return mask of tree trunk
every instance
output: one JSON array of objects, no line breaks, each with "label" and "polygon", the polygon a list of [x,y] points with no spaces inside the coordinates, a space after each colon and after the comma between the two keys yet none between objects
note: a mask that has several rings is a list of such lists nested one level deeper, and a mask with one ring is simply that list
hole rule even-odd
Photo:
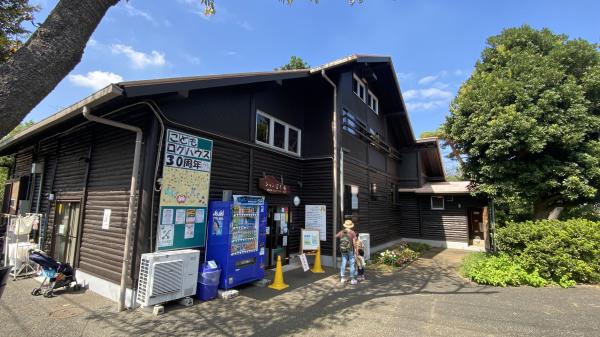
[{"label": "tree trunk", "polygon": [[564,208],[563,207],[555,206],[556,201],[560,200],[560,196],[555,196],[547,198],[539,199],[534,202],[534,219],[538,220],[545,219],[558,219],[560,215]]},{"label": "tree trunk", "polygon": [[80,61],[87,42],[109,8],[120,0],[61,0],[56,6],[42,25],[36,30],[25,44],[6,62],[0,65],[0,132],[0,138],[4,137],[8,132],[18,125],[33,108],[56,87],[59,83]]}]

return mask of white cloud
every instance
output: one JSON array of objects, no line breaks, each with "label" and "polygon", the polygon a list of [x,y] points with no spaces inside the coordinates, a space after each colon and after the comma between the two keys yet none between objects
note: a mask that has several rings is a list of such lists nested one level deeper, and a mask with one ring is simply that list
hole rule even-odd
[{"label": "white cloud", "polygon": [[396,72],[397,79],[400,81],[409,79],[410,78],[413,76],[413,73]]},{"label": "white cloud", "polygon": [[433,82],[438,79],[439,76],[437,75],[429,75],[431,76],[426,76],[422,78],[418,81],[418,84],[427,84]]},{"label": "white cloud", "polygon": [[137,8],[133,6],[128,2],[122,2],[124,3],[124,7],[126,11],[128,16],[134,17],[137,16],[141,17],[150,22],[156,25],[157,23],[153,17],[148,13]]},{"label": "white cloud", "polygon": [[420,93],[423,98],[448,98],[452,97],[452,93],[451,92],[442,90],[438,88],[428,88],[426,89],[422,89],[421,88]]},{"label": "white cloud", "polygon": [[92,38],[90,38],[86,44],[87,47],[94,47],[98,45],[98,41]]},{"label": "white cloud", "polygon": [[225,53],[225,54],[229,56],[233,56],[237,55],[237,52],[233,51],[229,51]]},{"label": "white cloud", "polygon": [[407,103],[407,107],[409,111],[417,111],[430,110],[436,108],[446,108],[449,102],[446,100],[434,100],[436,101],[414,102],[409,102]]},{"label": "white cloud", "polygon": [[86,73],[86,75],[78,74],[69,75],[68,80],[76,86],[85,87],[91,88],[95,90],[98,90],[112,83],[115,83],[123,81],[123,79],[120,75],[110,72],[106,72],[97,70]]},{"label": "white cloud", "polygon": [[134,50],[133,47],[121,44],[115,44],[110,47],[113,54],[122,54],[129,58],[134,68],[139,69],[143,69],[148,66],[164,66],[166,62],[164,54],[154,50],[150,52],[150,54]]},{"label": "white cloud", "polygon": [[408,90],[403,93],[404,100],[425,99],[447,99],[452,97],[452,92],[443,90],[435,87],[420,89],[414,89]]},{"label": "white cloud", "polygon": [[459,76],[463,75],[466,72],[462,71],[464,70],[458,69],[454,71],[454,75]]}]

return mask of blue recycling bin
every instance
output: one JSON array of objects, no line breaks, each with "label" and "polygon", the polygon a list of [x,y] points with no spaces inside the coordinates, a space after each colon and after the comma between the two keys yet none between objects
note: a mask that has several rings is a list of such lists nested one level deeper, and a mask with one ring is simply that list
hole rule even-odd
[{"label": "blue recycling bin", "polygon": [[197,297],[199,300],[206,301],[211,300],[217,297],[218,292],[218,288],[221,270],[217,265],[215,269],[211,267],[208,262],[203,262],[200,266],[198,278],[197,291]]}]

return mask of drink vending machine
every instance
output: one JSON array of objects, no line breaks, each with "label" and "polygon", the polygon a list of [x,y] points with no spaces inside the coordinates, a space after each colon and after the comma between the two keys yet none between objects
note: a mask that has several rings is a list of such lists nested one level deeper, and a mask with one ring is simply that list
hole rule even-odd
[{"label": "drink vending machine", "polygon": [[227,289],[264,278],[266,225],[267,218],[266,207],[263,196],[249,196],[233,195],[233,201],[214,201],[209,203],[209,208],[207,254],[207,261],[214,260],[221,269],[221,273],[219,285],[220,289]]}]

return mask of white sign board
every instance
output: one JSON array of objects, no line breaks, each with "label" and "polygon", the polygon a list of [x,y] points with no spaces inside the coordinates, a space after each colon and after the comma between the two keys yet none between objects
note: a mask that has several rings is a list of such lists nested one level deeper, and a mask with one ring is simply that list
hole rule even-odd
[{"label": "white sign board", "polygon": [[103,219],[101,228],[104,230],[108,230],[110,225],[111,209],[104,209]]},{"label": "white sign board", "polygon": [[320,235],[320,241],[326,241],[326,205],[305,205],[305,229],[314,229],[319,231]]},{"label": "white sign board", "polygon": [[302,242],[301,243],[301,247],[302,251],[307,251],[305,250],[313,251],[319,249],[320,241],[319,243],[320,232],[317,230],[312,230],[302,229],[301,232],[301,238]]},{"label": "white sign board", "polygon": [[306,255],[304,254],[302,254],[300,255],[299,256],[302,266],[304,272],[305,272],[309,270],[309,266]]}]

